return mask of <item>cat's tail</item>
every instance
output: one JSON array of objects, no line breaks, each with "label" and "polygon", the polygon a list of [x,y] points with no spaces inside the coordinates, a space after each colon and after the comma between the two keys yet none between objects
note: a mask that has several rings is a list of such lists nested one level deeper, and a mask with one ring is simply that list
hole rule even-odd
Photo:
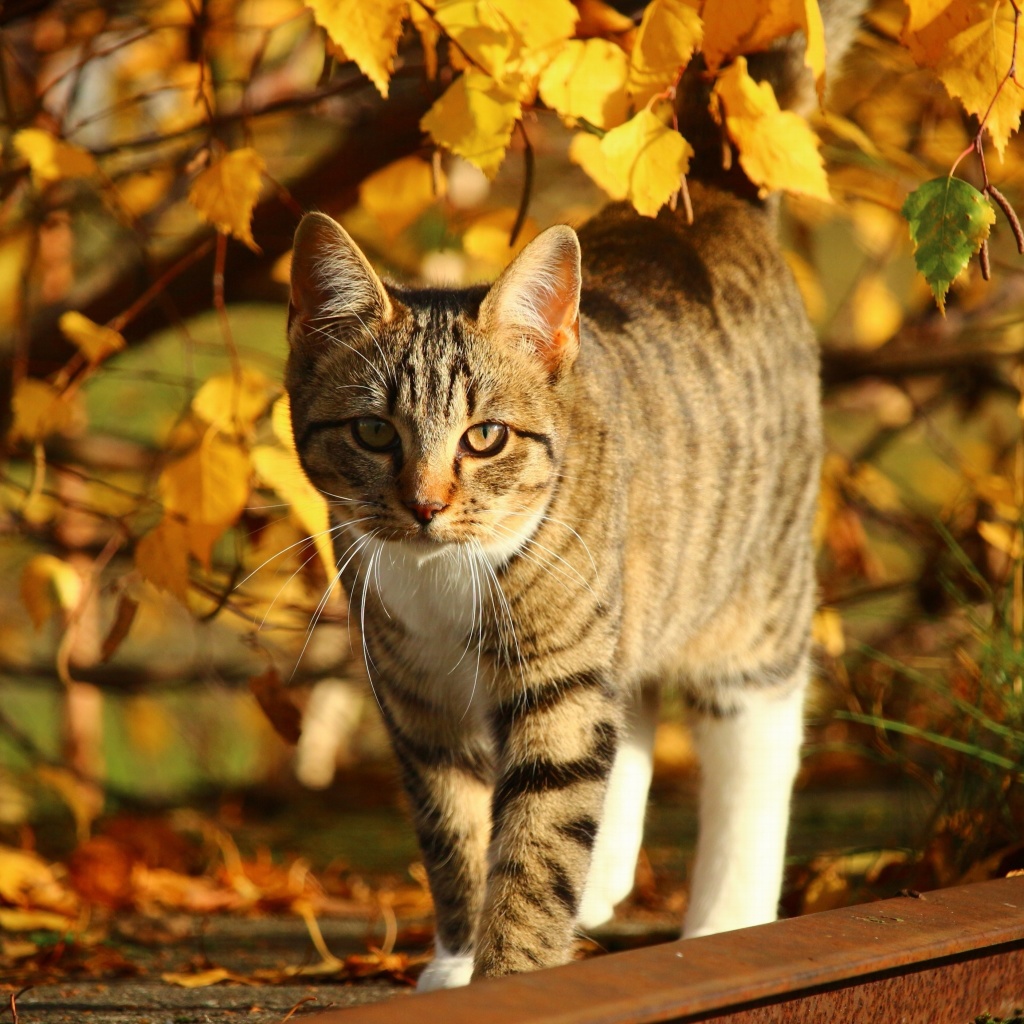
[{"label": "cat's tail", "polygon": [[[721,126],[714,121],[709,112],[711,85],[698,57],[687,71],[680,88],[677,109],[680,130],[696,151],[691,166],[691,176],[713,180],[723,185],[723,136]],[[768,50],[747,56],[749,74],[756,80],[770,82],[782,108],[805,114],[811,113],[818,101],[813,74],[805,65],[806,40],[802,32],[797,32],[774,43]],[[842,63],[856,36],[862,15],[871,0],[818,0],[824,28],[828,84],[837,77]]]}]

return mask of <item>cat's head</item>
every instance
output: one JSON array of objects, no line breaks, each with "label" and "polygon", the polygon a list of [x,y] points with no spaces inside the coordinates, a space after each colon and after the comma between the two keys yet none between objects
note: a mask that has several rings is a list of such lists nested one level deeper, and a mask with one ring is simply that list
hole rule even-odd
[{"label": "cat's head", "polygon": [[490,288],[410,290],[384,284],[349,235],[327,215],[310,214],[302,221],[295,238],[289,320],[290,352],[286,374],[296,443],[308,476],[333,504],[335,519],[351,522],[354,530],[430,552],[451,543],[478,544],[494,555],[514,551],[535,527],[557,484],[568,425],[568,399],[579,342],[580,249],[575,233],[568,227],[552,227],[530,243]]}]

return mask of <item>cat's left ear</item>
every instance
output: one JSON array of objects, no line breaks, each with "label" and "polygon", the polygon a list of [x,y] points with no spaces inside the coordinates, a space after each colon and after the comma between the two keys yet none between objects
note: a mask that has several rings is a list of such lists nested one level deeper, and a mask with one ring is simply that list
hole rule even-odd
[{"label": "cat's left ear", "polygon": [[579,309],[581,278],[581,255],[579,242],[574,230],[564,224],[547,229],[530,242],[501,275],[487,293],[480,307],[479,324],[489,334],[520,339],[533,348],[550,374],[559,375],[571,368],[579,351]]}]

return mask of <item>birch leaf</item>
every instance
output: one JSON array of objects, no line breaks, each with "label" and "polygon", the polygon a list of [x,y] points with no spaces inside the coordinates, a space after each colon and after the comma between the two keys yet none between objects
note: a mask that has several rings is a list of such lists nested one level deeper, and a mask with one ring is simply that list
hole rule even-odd
[{"label": "birch leaf", "polygon": [[574,135],[569,148],[569,159],[583,169],[593,181],[599,185],[613,200],[622,200],[626,198],[626,188],[618,176],[608,167],[608,163],[601,145],[601,140],[594,134],[581,132]]},{"label": "birch leaf", "polygon": [[22,600],[36,629],[40,629],[51,616],[59,611],[66,615],[76,607],[80,599],[83,585],[81,577],[72,565],[52,555],[42,554],[31,558],[22,571],[20,583],[20,592]]},{"label": "birch leaf", "polygon": [[76,345],[90,363],[97,364],[112,354],[124,348],[126,343],[122,333],[98,324],[77,311],[67,311],[60,316],[58,323],[61,332]]},{"label": "birch leaf", "polygon": [[188,538],[185,524],[173,517],[165,517],[157,526],[137,542],[134,555],[135,566],[141,575],[160,589],[170,593],[186,604],[189,581],[188,564]]},{"label": "birch leaf", "polygon": [[830,202],[827,178],[815,134],[804,119],[791,111],[781,110],[769,81],[755,82],[748,73],[746,59],[738,56],[734,63],[721,73],[712,94],[719,105],[719,117],[723,109],[726,128],[739,153],[739,161],[748,178],[765,194],[774,189],[809,195]]},{"label": "birch leaf", "polygon": [[942,177],[926,182],[908,196],[901,210],[909,225],[910,236],[915,246],[915,262],[931,288],[940,309],[944,312],[945,296],[952,281],[960,274],[988,236],[995,219],[995,210],[984,195],[962,179],[951,177]]},{"label": "birch leaf", "polygon": [[31,442],[41,441],[47,436],[65,432],[71,424],[75,414],[71,404],[55,387],[46,381],[34,378],[24,378],[16,385],[12,399],[13,420],[9,435],[11,440],[22,439]]},{"label": "birch leaf", "polygon": [[314,543],[328,580],[334,580],[336,572],[332,539],[328,531],[329,524],[327,504],[323,496],[309,481],[302,469],[294,449],[267,445],[256,446],[252,453],[253,466],[259,478],[290,506],[291,512]]},{"label": "birch leaf", "polygon": [[627,90],[639,107],[645,105],[651,97],[669,87],[681,69],[687,65],[696,49],[700,48],[703,32],[701,19],[691,5],[684,0],[655,0],[646,7],[631,53],[627,84]]},{"label": "birch leaf", "polygon": [[92,155],[82,148],[59,139],[43,129],[25,128],[15,134],[12,141],[15,149],[29,164],[33,182],[38,188],[57,181],[70,178],[89,177],[97,173],[98,168]]},{"label": "birch leaf", "polygon": [[540,77],[539,94],[544,103],[565,118],[583,119],[601,128],[611,128],[622,124],[627,115],[629,102],[625,89],[629,65],[627,55],[615,44],[603,39],[569,40],[560,49]]},{"label": "birch leaf", "polygon": [[215,375],[204,382],[192,400],[192,410],[208,423],[227,433],[234,433],[237,426],[244,433],[251,429],[256,420],[261,416],[268,406],[273,386],[264,373],[249,367],[242,367],[238,375],[230,372]]},{"label": "birch leaf", "polygon": [[248,454],[236,442],[210,431],[196,448],[167,465],[160,475],[158,484],[165,509],[188,520],[209,525],[226,527],[237,520],[244,508],[249,495],[250,460]]},{"label": "birch leaf", "polygon": [[679,133],[667,127],[651,111],[643,110],[625,124],[610,131],[601,139],[600,146],[608,171],[640,214],[653,217],[679,187],[681,178],[687,171],[693,150]]},{"label": "birch leaf", "polygon": [[1024,87],[1011,78],[1000,91],[1000,85],[1011,66],[1014,53],[1014,15],[1010,4],[989,0],[954,0],[948,3],[912,3],[902,39],[919,65],[932,69],[943,83],[948,93],[962,103],[967,112],[981,118],[993,103],[985,125],[1001,157],[1009,139],[1018,128],[1024,103]]},{"label": "birch leaf", "polygon": [[703,7],[704,33],[703,51],[710,69],[715,70],[729,59],[743,54],[765,50],[774,40],[798,30],[806,37],[805,65],[812,70],[820,94],[823,86],[825,66],[825,50],[823,25],[817,0],[707,0]]},{"label": "birch leaf", "polygon": [[402,30],[402,21],[408,12],[409,0],[308,0],[307,5],[312,11],[315,19],[326,31],[329,36],[375,85],[382,97],[387,98],[394,60]]},{"label": "birch leaf", "polygon": [[496,84],[491,77],[470,69],[460,76],[433,105],[419,123],[437,144],[469,161],[491,178],[496,173],[508,147],[515,124],[521,113],[521,103]]},{"label": "birch leaf", "polygon": [[243,242],[255,252],[261,252],[252,237],[251,224],[252,214],[262,188],[262,176],[265,166],[263,159],[254,149],[247,147],[229,152],[197,177],[189,193],[189,200],[204,219],[225,234],[229,234]]},{"label": "birch leaf", "polygon": [[436,183],[432,166],[417,156],[408,156],[392,163],[367,177],[359,186],[360,203],[378,220],[388,238],[393,238],[416,221],[422,213],[434,204],[444,191],[445,180],[443,174],[438,174]]}]

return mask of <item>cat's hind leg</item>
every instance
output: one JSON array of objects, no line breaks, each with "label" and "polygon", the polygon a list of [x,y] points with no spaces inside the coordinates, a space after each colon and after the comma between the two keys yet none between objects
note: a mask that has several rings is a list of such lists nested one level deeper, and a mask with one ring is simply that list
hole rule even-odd
[{"label": "cat's hind leg", "polygon": [[585,930],[598,926],[613,917],[615,906],[629,895],[634,886],[635,871],[643,836],[643,828],[653,764],[653,748],[659,695],[652,687],[642,691],[633,707],[629,711],[609,779],[604,806],[578,917],[578,925]]},{"label": "cat's hind leg", "polygon": [[696,716],[694,735],[701,764],[700,819],[697,853],[683,935],[690,938],[775,921],[781,885],[792,786],[798,769],[803,731],[803,703],[809,671],[806,658],[785,684],[756,688],[756,684],[746,686],[727,710],[709,708]]}]

